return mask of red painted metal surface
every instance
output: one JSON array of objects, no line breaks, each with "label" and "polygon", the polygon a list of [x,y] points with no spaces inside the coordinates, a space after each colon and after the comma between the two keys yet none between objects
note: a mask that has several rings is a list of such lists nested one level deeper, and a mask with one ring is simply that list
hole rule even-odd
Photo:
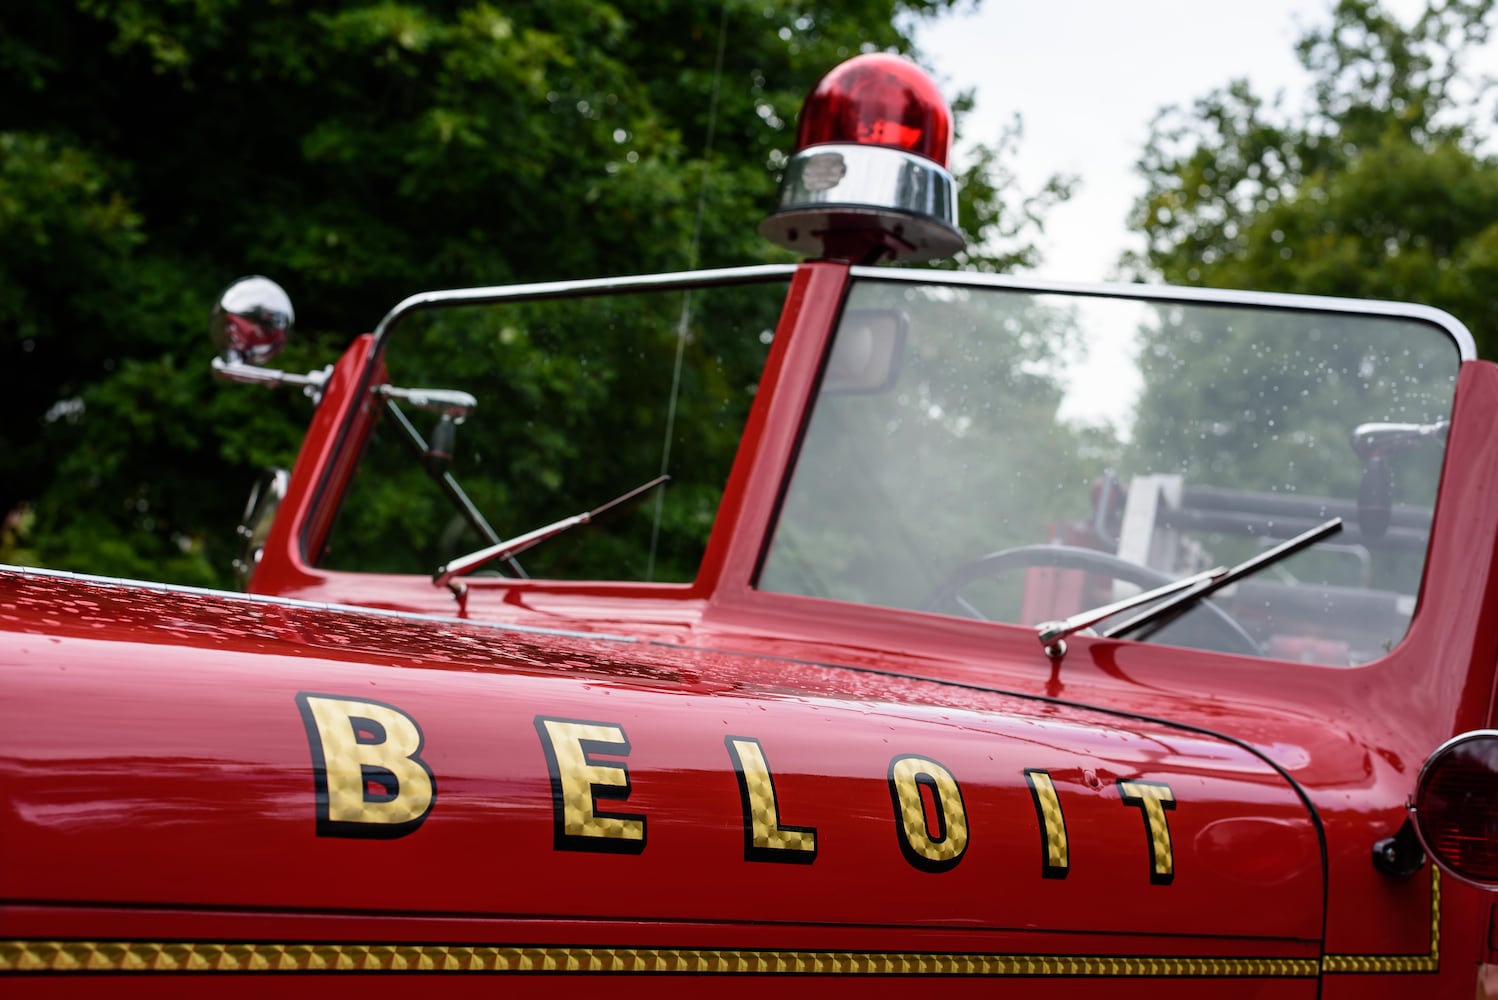
[{"label": "red painted metal surface", "polygon": [[[188,924],[168,915],[210,911],[238,938],[234,914],[296,913],[297,940],[383,940],[588,948],[626,940],[634,948],[975,953],[1305,962],[1317,957],[1323,887],[1316,825],[1284,778],[1246,749],[1189,729],[913,679],[658,645],[369,616],[35,577],[7,578],[1,661],[9,692],[0,714],[9,750],[0,761],[10,807],[0,824],[7,854],[45,862],[3,869],[0,898],[47,905],[50,916],[30,932],[89,938],[118,935],[117,907],[145,909],[137,932],[180,938]],[[416,724],[436,792],[420,825],[398,837],[319,835],[314,753],[297,695],[387,706]],[[629,743],[595,753],[628,769],[628,799],[599,803],[600,813],[644,817],[636,850],[585,837],[563,850],[540,719],[614,727]],[[811,857],[751,855],[730,741],[759,746],[783,829],[811,830]],[[915,835],[902,825],[892,769],[906,760],[950,776],[959,795],[927,800]],[[1065,824],[1065,877],[1047,876],[1046,837],[1026,772],[1048,775]],[[1162,824],[1130,796],[1131,782],[1166,792]],[[950,842],[955,858],[920,857],[922,838]]]},{"label": "red painted metal surface", "polygon": [[[362,338],[341,358],[303,448],[252,588],[259,594],[421,613],[424,618],[0,571],[0,966],[14,972],[39,955],[86,963],[68,942],[136,942],[131,961],[167,953],[161,977],[99,975],[88,986],[152,993],[203,986],[180,968],[330,968],[319,977],[280,972],[275,984],[375,991],[408,988],[351,969],[447,967],[454,945],[512,969],[505,990],[555,992],[554,968],[594,969],[590,987],[652,993],[699,973],[726,995],[773,989],[845,985],[865,995],[912,988],[904,974],[937,973],[942,989],[1037,995],[1104,988],[1116,995],[1469,996],[1489,950],[1490,898],[1431,871],[1392,877],[1371,864],[1372,845],[1398,831],[1421,762],[1444,738],[1493,720],[1498,592],[1498,366],[1473,361],[1462,368],[1421,600],[1406,638],[1384,658],[1360,667],[1325,667],[1078,636],[1060,665],[1044,657],[1030,629],[757,591],[751,586],[847,283],[846,267],[814,262],[797,272],[698,578],[688,585],[472,580],[465,622],[452,595],[419,578],[326,572],[311,565],[373,419],[361,389],[380,364]],[[356,720],[340,745],[315,713],[341,704],[416,730],[436,794],[395,836],[320,824],[318,754],[380,742]],[[1065,877],[1049,853],[1047,804],[1065,817]],[[84,981],[63,972],[12,981],[40,996]],[[253,975],[212,980],[215,992],[261,992],[270,981]],[[445,975],[443,990],[494,990],[489,976]],[[421,777],[392,757],[401,800]],[[597,831],[637,819],[641,836],[600,837]]]},{"label": "red painted metal surface", "polygon": [[260,593],[290,591],[315,580],[302,553],[307,550],[321,551],[338,511],[338,499],[354,471],[361,452],[378,416],[379,406],[364,391],[370,378],[383,377],[383,359],[372,353],[373,337],[367,334],[356,338],[334,366],[334,371],[323,390],[323,398],[313,416],[290,477],[280,516],[273,522],[254,580]]},{"label": "red painted metal surface", "polygon": [[[426,622],[349,623],[347,615],[34,579],[12,582],[11,595],[73,608],[82,624],[6,632],[3,666],[11,680],[3,727],[27,758],[7,757],[4,780],[13,807],[0,839],[23,856],[42,857],[63,845],[79,863],[65,871],[33,866],[4,872],[4,897],[121,904],[379,911],[391,907],[393,887],[379,871],[405,872],[399,908],[426,914],[518,914],[556,917],[895,926],[920,923],[978,930],[1066,929],[1084,898],[1138,897],[1127,911],[1096,912],[1089,921],[1106,933],[1195,934],[1196,911],[1230,892],[1251,911],[1222,916],[1220,935],[1314,940],[1319,932],[1320,861],[1312,821],[1281,777],[1244,749],[1176,727],[1038,704],[1031,700],[901,678],[870,679],[838,668],[784,665],[752,657]],[[308,740],[296,699],[301,692],[392,706],[418,724],[438,792],[420,828],[392,840],[316,836]],[[628,735],[628,752],[599,751],[628,764],[630,795],[609,809],[648,817],[636,858],[583,849],[553,852],[552,798],[537,716],[616,725]],[[937,761],[958,781],[969,842],[943,879],[903,860],[888,785],[890,760],[905,753]],[[786,825],[816,827],[815,863],[745,863],[740,798],[724,740],[730,736],[759,741]],[[1178,880],[1152,888],[1149,843],[1141,810],[1120,803],[1117,780],[1170,780],[1176,806],[1168,813]],[[1045,768],[1055,783],[1075,861],[1066,878],[1043,883],[1040,833],[1024,771]],[[569,897],[557,885],[607,883],[611,892]],[[119,828],[96,823],[99,808],[131,819]],[[844,890],[866,878],[885,891],[853,894]],[[1265,856],[1242,850],[1245,837],[1273,847]],[[1174,770],[1171,757],[1195,761],[1193,774]],[[912,907],[919,895],[938,896],[941,906]],[[788,893],[805,896],[794,914],[785,912]],[[1258,912],[1284,908],[1268,926]]]}]

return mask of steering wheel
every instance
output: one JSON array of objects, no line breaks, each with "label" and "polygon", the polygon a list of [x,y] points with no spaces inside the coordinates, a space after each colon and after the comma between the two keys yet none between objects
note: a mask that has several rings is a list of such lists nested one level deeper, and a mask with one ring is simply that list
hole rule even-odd
[{"label": "steering wheel", "polygon": [[[1016,547],[993,552],[959,565],[934,588],[924,604],[924,610],[948,613],[963,613],[980,618],[984,617],[957,596],[961,589],[974,581],[1016,569],[1043,567],[1084,571],[1105,576],[1149,589],[1173,582],[1172,578],[1152,568],[1125,560],[1108,552],[1074,546],[1043,544]],[[1260,655],[1260,646],[1237,621],[1210,600],[1202,600],[1193,609],[1205,612],[1162,629],[1166,644],[1248,655]]]}]

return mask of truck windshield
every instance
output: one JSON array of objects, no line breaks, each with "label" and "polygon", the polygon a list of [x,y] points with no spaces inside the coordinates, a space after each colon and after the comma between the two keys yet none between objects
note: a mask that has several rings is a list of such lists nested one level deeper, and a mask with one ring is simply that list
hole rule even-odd
[{"label": "truck windshield", "polygon": [[[664,474],[670,480],[573,531],[562,532],[513,560],[495,559],[471,575],[681,583],[695,576],[742,426],[752,403],[791,270],[761,276],[759,269],[723,273],[722,284],[685,283],[688,276],[666,276],[626,290],[568,289],[538,295],[533,288],[497,289],[489,301],[452,304],[413,313],[390,336],[383,357],[389,380],[371,396],[380,413],[318,565],[333,570],[431,575],[450,561],[600,505]],[[454,496],[453,481],[469,506]]]},{"label": "truck windshield", "polygon": [[1153,642],[1330,664],[1358,664],[1380,657],[1402,639],[1416,605],[1461,352],[1453,334],[1422,315],[1357,311],[1355,305],[1224,294],[1223,301],[1187,301],[899,280],[860,280],[852,289],[760,575],[760,589],[1034,626],[1218,565],[1232,565],[1335,516],[1344,519],[1342,532],[1219,593],[1151,638]]}]

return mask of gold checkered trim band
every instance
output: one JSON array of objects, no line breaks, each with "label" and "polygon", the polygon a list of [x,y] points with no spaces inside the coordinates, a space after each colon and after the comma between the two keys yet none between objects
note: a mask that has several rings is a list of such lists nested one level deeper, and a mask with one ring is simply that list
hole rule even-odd
[{"label": "gold checkered trim band", "polygon": [[1315,977],[1320,969],[1316,959],[1139,957],[762,951],[671,949],[472,947],[433,945],[156,943],[150,942],[0,941],[0,972],[148,972],[425,972],[677,974],[692,975],[886,975],[1131,977]]},{"label": "gold checkered trim band", "polygon": [[1433,972],[1440,966],[1440,871],[1432,870],[1431,941],[1428,955],[1328,955],[1321,959],[1143,957],[762,951],[731,950],[413,945],[54,941],[0,940],[0,973],[133,972],[160,973],[204,972],[427,972],[675,974],[692,975],[928,975],[1008,977],[1311,978],[1322,972],[1379,974]]},{"label": "gold checkered trim band", "polygon": [[1424,955],[1326,955],[1323,960],[1323,968],[1326,973],[1410,973],[1438,971],[1441,933],[1440,919],[1441,877],[1440,870],[1433,867],[1431,886],[1431,932],[1429,953]]}]

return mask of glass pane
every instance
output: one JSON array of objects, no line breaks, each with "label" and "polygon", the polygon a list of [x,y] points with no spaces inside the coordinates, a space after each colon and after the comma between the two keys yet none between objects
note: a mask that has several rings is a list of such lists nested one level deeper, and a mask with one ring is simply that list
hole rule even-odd
[{"label": "glass pane", "polygon": [[[1364,662],[1381,655],[1404,635],[1418,590],[1459,358],[1455,343],[1438,327],[1418,320],[1228,304],[1190,304],[980,288],[868,281],[854,287],[828,370],[839,373],[844,355],[889,373],[880,384],[827,380],[819,394],[759,583],[762,589],[1031,625],[1069,615],[1208,567],[1234,564],[1335,515],[1347,522],[1342,533],[1241,582],[1155,637],[1155,641],[1332,663]],[[870,323],[901,332],[870,335]]]},{"label": "glass pane", "polygon": [[[387,349],[389,380],[394,386],[454,389],[472,393],[478,405],[456,429],[450,472],[500,538],[508,538],[603,504],[659,475],[664,467],[672,478],[666,486],[534,548],[518,560],[529,577],[677,582],[691,580],[697,569],[787,287],[778,280],[759,284],[443,308],[411,315],[392,332]],[[345,498],[322,565],[332,569],[431,574],[443,563],[489,544],[427,473],[420,455],[387,411],[381,420]],[[424,439],[433,439],[440,415],[397,403]],[[476,573],[514,575],[502,561]]]}]

